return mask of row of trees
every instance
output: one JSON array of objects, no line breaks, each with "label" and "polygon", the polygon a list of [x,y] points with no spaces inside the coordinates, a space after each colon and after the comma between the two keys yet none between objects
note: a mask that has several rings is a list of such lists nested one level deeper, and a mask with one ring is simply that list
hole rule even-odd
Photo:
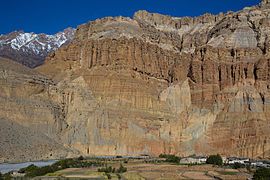
[{"label": "row of trees", "polygon": [[[223,163],[222,157],[218,154],[216,155],[211,155],[208,157],[206,162],[207,164],[222,165]],[[165,158],[165,161],[168,162],[175,163],[179,163],[181,158],[177,156],[169,154],[161,154],[160,153],[159,158]]]},{"label": "row of trees", "polygon": [[99,162],[95,162],[91,161],[92,162],[87,161],[83,161],[82,157],[77,159],[69,159],[61,160],[51,165],[42,167],[38,167],[34,165],[31,165],[25,168],[20,169],[19,172],[21,173],[25,173],[26,175],[24,176],[29,177],[33,177],[46,175],[46,174],[55,172],[63,169],[70,168],[82,168],[95,166],[99,166],[104,165]]},{"label": "row of trees", "polygon": [[165,158],[166,163],[167,162],[174,163],[179,163],[180,161],[180,157],[174,155],[168,154],[161,154],[160,153],[159,158]]},{"label": "row of trees", "polygon": [[120,173],[124,173],[127,172],[127,168],[125,167],[121,164],[120,163],[120,167],[117,169],[116,169],[111,166],[107,167],[107,166],[103,168],[99,168],[98,171],[99,172],[105,172],[105,176],[106,175],[108,179],[112,179],[112,177],[110,173],[116,173],[116,174],[119,180],[120,178],[121,180],[121,176]]},{"label": "row of trees", "polygon": [[127,168],[125,167],[121,164],[120,163],[120,167],[118,169],[112,168],[112,166],[101,168],[98,169],[98,172],[113,173],[122,173],[127,172]]}]

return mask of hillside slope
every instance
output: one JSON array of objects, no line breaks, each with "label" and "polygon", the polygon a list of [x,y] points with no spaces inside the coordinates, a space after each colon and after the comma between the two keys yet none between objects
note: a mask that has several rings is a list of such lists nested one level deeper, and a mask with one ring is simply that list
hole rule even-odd
[{"label": "hillside slope", "polygon": [[55,121],[60,121],[60,117],[61,112],[60,107],[49,98],[47,94],[48,85],[49,86],[54,83],[52,81],[32,70],[19,64],[7,59],[0,58],[0,140],[0,162],[7,161],[12,162],[33,160],[62,158],[74,153],[64,146],[59,140],[57,132],[57,126],[55,125]]}]

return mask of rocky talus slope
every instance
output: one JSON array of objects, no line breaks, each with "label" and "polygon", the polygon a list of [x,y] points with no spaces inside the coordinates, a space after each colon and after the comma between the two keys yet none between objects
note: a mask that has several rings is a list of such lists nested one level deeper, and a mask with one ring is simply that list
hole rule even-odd
[{"label": "rocky talus slope", "polygon": [[[141,11],[135,13],[134,18],[117,17],[113,18],[109,17],[90,22],[79,26],[72,42],[48,56],[44,65],[39,66],[36,70],[46,76],[51,81],[51,85],[43,85],[43,90],[27,91],[32,99],[37,101],[43,98],[37,105],[50,101],[50,106],[44,104],[46,112],[43,120],[39,119],[39,115],[33,115],[36,119],[30,120],[23,114],[20,122],[38,130],[43,130],[48,137],[62,143],[64,147],[85,155],[105,155],[146,154],[157,155],[161,153],[174,153],[182,156],[193,154],[211,154],[218,153],[229,156],[241,156],[270,158],[270,107],[268,103],[270,95],[270,6],[268,1],[263,1],[260,5],[246,8],[238,12],[214,15],[207,14],[194,18],[187,17],[179,18]],[[12,118],[16,113],[8,111],[2,111],[4,117]],[[28,112],[26,106],[22,105],[24,113]]]},{"label": "rocky talus slope", "polygon": [[60,105],[50,100],[48,88],[55,85],[52,81],[36,72],[12,61],[7,59],[0,58],[0,138],[0,162],[11,161],[11,162],[22,161],[46,159],[50,158],[52,159],[69,156],[69,154],[75,154],[77,153],[63,146],[59,139],[61,128],[58,124],[62,121],[62,109]]}]

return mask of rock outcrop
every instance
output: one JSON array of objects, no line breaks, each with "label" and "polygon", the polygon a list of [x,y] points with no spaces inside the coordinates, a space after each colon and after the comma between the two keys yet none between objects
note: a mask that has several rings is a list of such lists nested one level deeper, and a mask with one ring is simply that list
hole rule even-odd
[{"label": "rock outcrop", "polygon": [[[268,3],[264,2],[259,6],[249,7],[235,13],[231,12],[217,15],[206,14],[202,16],[194,18],[187,17],[179,18],[139,11],[134,15],[133,19],[122,17],[108,17],[84,24],[78,27],[73,41],[48,56],[44,65],[35,69],[49,78],[52,83],[36,93],[32,98],[38,100],[44,98],[43,103],[50,102],[43,111],[49,112],[42,121],[50,131],[45,133],[49,137],[61,142],[64,147],[84,155],[117,155],[174,153],[182,156],[194,154],[214,154],[218,153],[229,156],[240,156],[270,158],[270,107],[268,103],[270,95],[269,87],[270,77],[270,44],[270,10]],[[4,110],[5,116],[11,118],[13,114]],[[27,90],[29,96],[33,91]]]},{"label": "rock outcrop", "polygon": [[264,5],[270,4],[270,1],[268,0],[262,0],[261,4]]}]

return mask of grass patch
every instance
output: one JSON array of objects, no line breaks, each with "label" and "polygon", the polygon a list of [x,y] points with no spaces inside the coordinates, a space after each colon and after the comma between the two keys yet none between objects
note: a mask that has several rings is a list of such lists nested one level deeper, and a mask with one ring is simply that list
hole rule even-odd
[{"label": "grass patch", "polygon": [[58,172],[53,172],[55,173],[49,173],[45,175],[48,176],[58,176],[56,177],[61,176],[62,176],[62,173]]}]

